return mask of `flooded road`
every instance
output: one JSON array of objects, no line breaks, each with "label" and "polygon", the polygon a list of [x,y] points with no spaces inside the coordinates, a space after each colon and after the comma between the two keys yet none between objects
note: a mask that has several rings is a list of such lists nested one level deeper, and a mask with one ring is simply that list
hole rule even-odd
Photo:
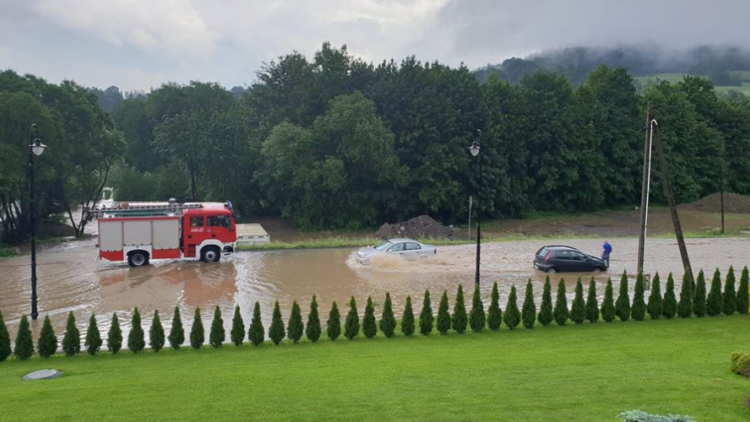
[{"label": "flooded road", "polygon": [[[386,291],[392,294],[396,314],[400,316],[407,294],[412,296],[415,312],[419,312],[425,289],[430,289],[434,310],[443,291],[448,290],[452,308],[457,285],[463,284],[468,308],[473,287],[475,264],[475,245],[440,246],[435,257],[414,262],[388,257],[364,266],[354,262],[355,249],[333,249],[239,252],[215,264],[185,261],[167,261],[140,268],[130,268],[126,264],[97,261],[94,239],[60,244],[38,253],[39,322],[32,324],[36,334],[46,314],[52,319],[57,335],[63,335],[66,313],[73,311],[85,336],[85,325],[91,313],[96,313],[102,332],[106,333],[112,314],[117,312],[124,330],[128,330],[133,308],[140,308],[146,331],[154,311],[158,309],[167,330],[174,306],[180,307],[188,331],[195,307],[201,307],[204,326],[209,329],[214,306],[221,308],[228,333],[234,306],[240,305],[245,323],[249,325],[251,305],[260,302],[266,329],[270,324],[271,309],[275,300],[279,301],[286,322],[294,300],[299,301],[305,321],[311,297],[317,294],[321,319],[325,324],[332,301],[337,301],[343,318],[347,311],[346,302],[354,295],[362,314],[367,296],[372,295],[378,317]],[[599,255],[602,241],[586,239],[499,242],[482,245],[481,287],[483,299],[488,305],[492,282],[498,281],[503,309],[512,284],[517,286],[520,306],[526,281],[531,278],[538,303],[545,275],[531,268],[532,257],[538,248],[546,244],[567,244],[594,255]],[[0,259],[0,308],[14,338],[19,317],[30,312],[30,257],[24,256]],[[716,267],[724,274],[732,264],[738,273],[750,260],[750,238],[688,239],[687,245],[695,275],[701,267],[706,270],[708,280]],[[683,272],[676,241],[671,239],[648,239],[645,268],[648,273],[660,272],[664,278],[671,270],[678,286]],[[611,276],[616,287],[623,269],[634,274],[636,267],[637,239],[618,238],[610,241],[613,247],[610,272],[596,275],[598,293],[602,296],[607,277]],[[572,300],[573,287],[579,274],[557,274],[553,282],[564,276]],[[592,275],[582,274],[586,283]]]}]

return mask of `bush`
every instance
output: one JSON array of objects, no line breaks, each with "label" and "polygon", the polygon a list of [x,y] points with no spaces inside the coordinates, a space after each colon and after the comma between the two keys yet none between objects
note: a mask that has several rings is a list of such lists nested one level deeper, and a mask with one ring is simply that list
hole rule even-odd
[{"label": "bush", "polygon": [[721,292],[721,282],[720,273],[717,268],[713,277],[710,291],[708,295],[707,302],[707,314],[710,316],[715,316],[719,315],[722,311],[723,305],[723,300]]},{"label": "bush", "polygon": [[80,332],[76,326],[75,317],[71,311],[68,316],[66,327],[62,343],[62,349],[66,356],[70,357],[80,352]]},{"label": "bush", "polygon": [[89,355],[93,356],[97,355],[103,343],[97,323],[96,317],[92,314],[90,318],[89,325],[87,330],[87,334],[85,340],[85,346]]},{"label": "bush", "polygon": [[438,310],[437,319],[437,329],[440,334],[446,334],[450,330],[451,324],[451,317],[449,311],[449,300],[447,295],[447,291],[444,291],[440,301]]},{"label": "bush", "polygon": [[150,343],[151,347],[154,352],[159,352],[163,347],[165,343],[165,335],[164,330],[159,318],[158,310],[154,310],[154,315],[150,329],[149,334]]},{"label": "bush", "polygon": [[285,336],[285,330],[280,308],[278,301],[275,301],[271,324],[269,328],[269,337],[276,346],[282,341]]},{"label": "bush", "polygon": [[691,416],[672,415],[664,416],[651,414],[638,410],[637,410],[620,413],[617,417],[624,422],[696,422]]},{"label": "bush", "polygon": [[[488,310],[487,323],[489,329],[495,331],[499,330],[501,324],[502,318],[502,311],[499,306],[499,294],[497,284],[497,282],[494,282],[491,294],[491,303]],[[448,310],[447,303],[447,293],[444,294],[446,301],[446,314]],[[448,317],[450,321],[450,316],[448,316]]]},{"label": "bush", "polygon": [[642,273],[637,274],[636,282],[634,288],[634,294],[631,312],[632,317],[636,321],[641,321],[645,320],[646,308],[644,296],[645,295],[644,288],[644,277]]},{"label": "bush", "polygon": [[677,304],[675,295],[674,290],[674,280],[671,271],[668,276],[667,284],[666,285],[663,303],[663,310],[662,315],[667,319],[673,318],[676,314],[677,308]]},{"label": "bush", "polygon": [[653,278],[651,284],[651,291],[649,297],[647,306],[647,310],[652,320],[660,319],[662,315],[662,311],[663,305],[661,292],[660,285],[660,278],[658,273],[656,273]]},{"label": "bush", "polygon": [[334,300],[327,322],[327,334],[330,340],[334,341],[340,336],[341,332],[340,314],[338,308],[337,304]]},{"label": "bush", "polygon": [[349,303],[350,308],[345,322],[344,332],[344,336],[349,340],[354,339],[359,333],[360,326],[359,322],[359,318],[355,300],[353,296],[352,296]]},{"label": "bush", "polygon": [[201,348],[205,340],[205,335],[200,312],[200,308],[198,306],[195,310],[193,322],[191,328],[190,337],[190,341],[191,347],[197,350]]},{"label": "bush", "polygon": [[538,320],[542,326],[548,326],[553,320],[553,311],[551,297],[551,286],[550,279],[549,275],[547,275],[544,283],[542,299],[540,311],[538,316]]},{"label": "bush", "polygon": [[586,318],[590,323],[594,323],[598,321],[599,317],[599,309],[596,294],[596,287],[594,277],[591,277],[588,289],[587,296],[587,300],[585,305],[586,309]]},{"label": "bush", "polygon": [[222,346],[225,339],[225,329],[223,324],[223,320],[219,306],[217,305],[215,308],[214,315],[212,320],[210,332],[209,337],[209,344],[214,348],[218,348]]},{"label": "bush", "polygon": [[523,324],[525,328],[529,329],[533,328],[535,323],[536,317],[536,306],[534,302],[533,287],[530,279],[529,279],[526,286],[525,298],[522,307],[522,318]]},{"label": "bush", "polygon": [[505,312],[503,316],[504,323],[510,330],[514,330],[520,323],[521,317],[519,309],[517,305],[517,295],[515,285],[512,285],[511,290]]},{"label": "bush", "polygon": [[318,310],[318,306],[316,296],[314,295],[311,302],[308,318],[307,324],[305,328],[305,333],[307,338],[313,343],[317,342],[320,338],[322,330]]},{"label": "bush", "polygon": [[411,336],[414,332],[415,328],[414,321],[414,317],[412,307],[411,297],[407,296],[404,312],[402,316],[401,328],[402,333],[406,336]]},{"label": "bush", "polygon": [[37,347],[40,357],[44,358],[48,358],[56,353],[58,344],[56,336],[50,320],[49,316],[45,316],[43,326],[40,332]]},{"label": "bush", "polygon": [[6,360],[12,353],[10,339],[10,335],[4,322],[3,316],[0,310],[0,362]]},{"label": "bush", "polygon": [[131,324],[131,329],[129,333],[128,340],[128,349],[134,353],[138,353],[145,348],[145,335],[141,325],[141,319],[140,314],[137,307],[135,308]]},{"label": "bush", "polygon": [[693,305],[692,290],[692,283],[688,274],[689,273],[684,273],[680,293],[680,299],[678,303],[678,310],[677,310],[679,318],[689,318],[692,314]]},{"label": "bush", "polygon": [[750,294],[749,289],[749,279],[750,279],[747,266],[743,269],[741,277],[737,294],[737,309],[739,313],[744,315],[748,314],[750,298],[749,297]]},{"label": "bush", "polygon": [[185,337],[183,325],[181,320],[181,316],[179,307],[175,306],[174,310],[173,315],[172,323],[169,336],[168,338],[170,345],[174,350],[178,350],[185,341]]},{"label": "bush", "polygon": [[730,315],[734,314],[737,310],[737,298],[735,288],[735,280],[734,269],[730,265],[725,282],[723,297],[723,311],[725,315]]},{"label": "bush", "polygon": [[464,333],[467,327],[468,322],[465,307],[464,297],[463,292],[462,285],[459,284],[458,290],[454,307],[452,318],[452,327],[457,333],[462,334]]},{"label": "bush", "polygon": [[697,317],[701,317],[705,316],[707,311],[706,294],[706,286],[704,273],[702,269],[699,272],[697,279],[696,286],[693,297],[693,311]]},{"label": "bush", "polygon": [[365,312],[362,323],[362,331],[366,338],[373,338],[377,333],[377,328],[376,319],[374,313],[374,308],[371,297],[369,295],[366,304]]},{"label": "bush", "polygon": [[253,317],[252,317],[248,332],[248,339],[254,346],[258,346],[264,342],[265,336],[265,332],[261,316],[261,311],[259,302],[255,302],[253,310]]},{"label": "bush", "polygon": [[116,313],[114,313],[111,322],[109,332],[108,330],[107,347],[111,353],[116,354],[121,350],[123,338],[122,336],[122,332],[119,325],[119,320]]},{"label": "bush", "polygon": [[745,376],[750,378],[750,353],[733,353],[731,356],[731,371],[736,374]]},{"label": "bush", "polygon": [[613,291],[613,287],[611,278],[609,277],[605,288],[605,292],[601,309],[602,318],[605,322],[609,323],[615,320],[616,313],[614,304]]},{"label": "bush", "polygon": [[475,288],[472,301],[472,308],[469,315],[469,324],[473,332],[480,332],[484,329],[486,321],[486,317],[481,298],[479,287],[477,284]]},{"label": "bush", "polygon": [[230,332],[230,339],[235,345],[237,347],[241,346],[244,341],[245,335],[245,326],[241,314],[240,306],[236,306],[234,311],[232,323],[232,328]]},{"label": "bush", "polygon": [[302,321],[301,310],[299,306],[294,300],[291,313],[287,328],[287,335],[290,340],[294,343],[298,343],[302,336],[304,331],[304,327]]},{"label": "bush", "polygon": [[555,307],[553,311],[553,315],[556,322],[559,326],[564,326],[569,316],[569,311],[567,306],[566,289],[563,278],[561,278],[558,284],[558,286]]},{"label": "bush", "polygon": [[580,277],[579,277],[576,284],[575,292],[575,296],[571,307],[570,318],[575,324],[580,324],[584,322],[585,318],[585,305],[583,297],[583,292],[582,281]]},{"label": "bush", "polygon": [[25,360],[31,357],[34,352],[34,347],[32,338],[32,334],[29,327],[29,323],[27,318],[24,314],[20,322],[15,342],[14,354],[18,360]]},{"label": "bush", "polygon": [[396,326],[396,322],[392,307],[392,300],[389,292],[386,292],[386,295],[382,314],[381,319],[379,322],[380,331],[381,330],[387,339],[393,337],[395,328]]},{"label": "bush", "polygon": [[619,290],[619,293],[616,304],[616,314],[619,319],[624,322],[628,321],[630,317],[630,301],[628,289],[628,280],[626,271],[624,271],[621,278]]},{"label": "bush", "polygon": [[424,335],[428,335],[432,333],[434,319],[431,306],[431,300],[429,290],[426,290],[424,295],[423,304],[419,319],[420,333]]}]

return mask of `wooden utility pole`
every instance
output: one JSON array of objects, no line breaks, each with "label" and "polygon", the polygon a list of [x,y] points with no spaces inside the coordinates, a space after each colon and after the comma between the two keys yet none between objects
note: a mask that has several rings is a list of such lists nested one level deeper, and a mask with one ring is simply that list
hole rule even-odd
[{"label": "wooden utility pole", "polygon": [[649,104],[647,111],[645,130],[644,158],[641,203],[640,230],[638,251],[637,274],[643,274],[643,269],[645,250],[645,242],[647,230],[648,204],[649,204],[650,184],[651,159],[652,141],[653,131],[651,127],[651,111]]}]

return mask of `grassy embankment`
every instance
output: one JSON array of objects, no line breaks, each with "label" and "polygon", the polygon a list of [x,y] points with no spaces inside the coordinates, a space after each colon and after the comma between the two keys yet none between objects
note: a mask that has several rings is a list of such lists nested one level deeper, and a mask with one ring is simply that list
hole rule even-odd
[{"label": "grassy embankment", "polygon": [[[0,392],[3,421],[70,420],[253,420],[276,421],[307,420],[436,420],[613,421],[619,412],[636,409],[661,414],[677,413],[690,415],[701,421],[748,421],[750,411],[745,403],[750,389],[750,381],[729,372],[730,353],[750,350],[749,316],[725,317],[584,325],[494,332],[405,337],[327,341],[311,343],[235,347],[227,344],[221,349],[184,350],[153,353],[66,357],[56,356],[50,360],[8,361],[0,363]],[[42,368],[57,368],[66,374],[57,380],[28,382],[20,380],[25,373]]]},{"label": "grassy embankment", "polygon": [[[733,77],[742,80],[742,86],[716,86],[714,90],[718,93],[726,93],[730,91],[736,91],[750,96],[750,71],[729,71],[729,74]],[[635,80],[639,82],[641,86],[645,87],[651,84],[655,84],[661,81],[666,81],[672,83],[677,83],[682,81],[686,75],[678,73],[665,73],[661,74],[634,77]]]}]

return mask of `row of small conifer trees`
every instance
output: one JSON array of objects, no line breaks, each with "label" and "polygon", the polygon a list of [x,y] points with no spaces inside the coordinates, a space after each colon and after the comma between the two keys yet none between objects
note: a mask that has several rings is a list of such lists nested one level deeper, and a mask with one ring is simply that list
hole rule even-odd
[{"label": "row of small conifer trees", "polygon": [[[569,319],[578,325],[587,320],[592,323],[599,321],[611,322],[618,318],[623,322],[631,319],[643,321],[647,312],[651,319],[727,314],[748,314],[748,267],[744,268],[736,291],[734,271],[730,266],[722,293],[720,272],[716,269],[707,295],[705,278],[702,269],[694,283],[684,278],[678,302],[674,290],[674,282],[671,272],[667,280],[665,293],[662,298],[659,275],[655,274],[647,303],[643,276],[638,275],[634,288],[634,299],[630,301],[627,274],[622,273],[618,298],[614,300],[611,278],[607,283],[601,308],[598,303],[594,278],[589,282],[587,298],[584,302],[582,280],[577,280],[573,302],[569,309],[564,279],[558,282],[556,302],[553,308],[549,275],[545,280],[540,310],[537,314],[531,280],[526,284],[526,296],[520,311],[517,305],[516,288],[513,284],[504,313],[500,308],[497,282],[493,286],[490,305],[486,315],[478,287],[474,291],[471,310],[467,316],[462,285],[459,286],[451,315],[447,291],[442,294],[437,315],[433,315],[429,290],[425,292],[422,309],[418,321],[420,334],[429,335],[435,329],[443,335],[452,330],[462,335],[469,326],[473,332],[481,332],[485,327],[497,331],[503,322],[509,330],[514,330],[521,324],[530,330],[538,322],[544,327],[554,322],[563,327]],[[277,300],[274,307],[272,321],[267,334],[276,346],[286,337],[296,344],[304,335],[312,342],[317,342],[322,334],[316,296],[313,296],[306,326],[303,322],[299,305],[294,301],[289,321],[285,327]],[[371,338],[380,330],[386,338],[394,336],[397,326],[390,295],[386,293],[381,320],[376,322],[373,300],[368,296],[361,328],[364,337]],[[229,339],[238,347],[247,339],[256,347],[265,341],[265,332],[261,318],[260,305],[256,301],[249,329],[246,333],[239,306],[235,307]],[[35,351],[28,321],[25,315],[20,322],[13,353],[20,360],[29,359]],[[48,315],[44,321],[37,344],[40,357],[47,358],[58,352],[58,341]],[[72,311],[68,316],[67,325],[62,344],[62,351],[69,357],[81,352],[80,334]],[[145,335],[137,307],[133,314],[126,347],[134,354],[145,349]],[[175,307],[170,332],[166,339],[174,350],[180,349],[186,340],[179,307]],[[96,318],[91,315],[84,346],[88,354],[97,355],[103,344]],[[351,340],[359,335],[360,321],[356,303],[352,296],[343,330],[344,337]],[[216,305],[208,342],[214,348],[220,348],[225,340],[225,329],[220,309]],[[159,352],[165,345],[165,332],[156,310],[148,333],[152,351]],[[115,355],[122,349],[123,338],[116,312],[114,313],[107,338],[107,349]],[[198,350],[204,345],[205,335],[199,308],[195,309],[189,345]],[[336,340],[342,333],[341,320],[337,304],[334,300],[326,325],[326,334],[330,340]],[[401,333],[406,336],[414,334],[416,327],[411,298],[408,295],[400,326]],[[0,362],[11,356],[10,337],[0,312]]]}]

